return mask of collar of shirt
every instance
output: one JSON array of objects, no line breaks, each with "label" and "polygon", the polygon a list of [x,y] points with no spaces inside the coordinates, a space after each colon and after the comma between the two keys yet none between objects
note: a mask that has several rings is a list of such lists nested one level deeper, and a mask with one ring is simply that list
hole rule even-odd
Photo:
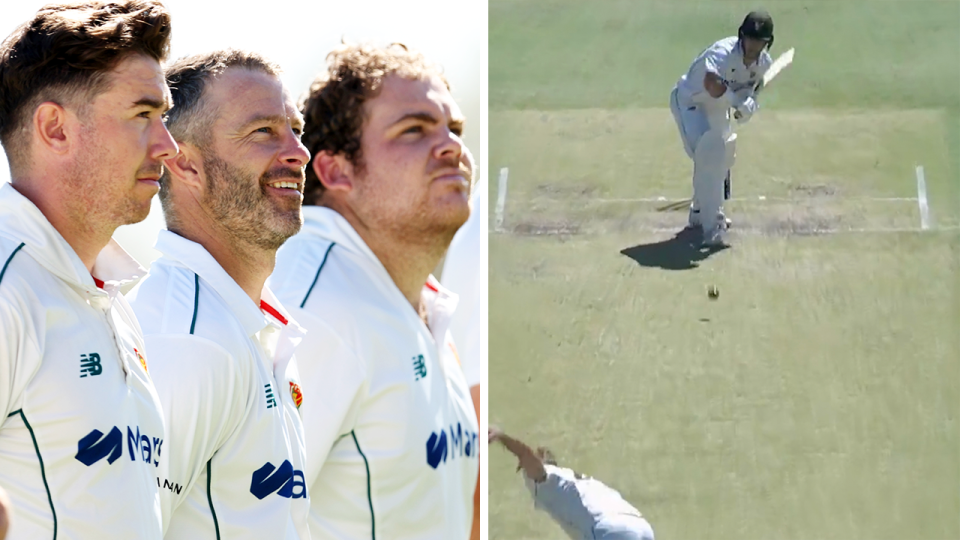
[{"label": "collar of shirt", "polygon": [[[334,242],[341,248],[360,254],[370,262],[372,271],[371,275],[380,281],[389,285],[404,304],[409,304],[377,257],[345,218],[337,212],[328,208],[313,205],[303,207],[304,224],[302,228],[302,233],[312,234]],[[430,274],[421,291],[421,300],[427,312],[428,328],[437,343],[442,344],[460,296],[443,287],[434,276]]]},{"label": "collar of shirt", "polygon": [[0,231],[4,231],[25,244],[24,249],[33,258],[55,275],[92,296],[100,295],[99,288],[112,298],[118,294],[121,287],[139,281],[147,271],[113,239],[99,253],[95,262],[92,276],[74,250],[32,202],[21,194],[10,184],[0,186]]},{"label": "collar of shirt", "polygon": [[754,63],[748,66],[745,62],[744,57],[744,52],[739,38],[736,39],[735,45],[731,53],[736,59],[738,63],[749,69],[758,69],[770,62],[765,62],[766,58],[769,58],[769,54],[768,49],[764,48],[760,53]]},{"label": "collar of shirt", "polygon": [[254,337],[264,328],[271,326],[281,330],[289,339],[285,340],[281,339],[278,347],[296,347],[305,332],[292,318],[265,284],[261,292],[261,305],[257,306],[243,290],[203,246],[167,230],[160,230],[154,247],[168,259],[172,260],[194,272],[220,296],[243,327],[248,336]]}]

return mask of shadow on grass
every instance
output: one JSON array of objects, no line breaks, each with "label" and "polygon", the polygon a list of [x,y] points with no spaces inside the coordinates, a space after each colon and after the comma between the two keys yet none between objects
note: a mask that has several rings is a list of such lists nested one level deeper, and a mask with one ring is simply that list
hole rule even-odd
[{"label": "shadow on grass", "polygon": [[729,248],[729,246],[709,247],[702,247],[702,231],[698,228],[686,228],[679,232],[672,238],[654,243],[642,244],[621,250],[622,254],[632,259],[642,266],[647,267],[661,268],[667,270],[687,270],[697,268],[700,262],[721,251]]}]

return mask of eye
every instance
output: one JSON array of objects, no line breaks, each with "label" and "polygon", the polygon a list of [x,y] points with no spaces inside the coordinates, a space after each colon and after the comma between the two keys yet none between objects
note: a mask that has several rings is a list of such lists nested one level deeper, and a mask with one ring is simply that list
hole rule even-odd
[{"label": "eye", "polygon": [[415,133],[419,134],[423,132],[423,127],[419,125],[415,125],[408,128],[403,131],[402,134]]},{"label": "eye", "polygon": [[453,133],[458,137],[462,137],[463,133],[463,128],[459,126],[454,126],[450,129],[452,133]]},{"label": "eye", "polygon": [[273,132],[272,128],[270,127],[262,127],[257,129],[253,132],[258,133],[265,133],[269,134]]},{"label": "eye", "polygon": [[138,114],[137,116],[141,118],[145,118],[149,119],[152,112],[153,111],[148,110],[147,111],[143,111]]}]

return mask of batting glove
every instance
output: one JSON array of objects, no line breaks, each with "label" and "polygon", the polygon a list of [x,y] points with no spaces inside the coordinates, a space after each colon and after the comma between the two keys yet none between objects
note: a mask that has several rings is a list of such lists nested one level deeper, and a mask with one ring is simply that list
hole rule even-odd
[{"label": "batting glove", "polygon": [[747,97],[739,106],[735,107],[736,110],[734,116],[741,124],[748,122],[752,116],[759,108],[759,103],[752,97]]}]

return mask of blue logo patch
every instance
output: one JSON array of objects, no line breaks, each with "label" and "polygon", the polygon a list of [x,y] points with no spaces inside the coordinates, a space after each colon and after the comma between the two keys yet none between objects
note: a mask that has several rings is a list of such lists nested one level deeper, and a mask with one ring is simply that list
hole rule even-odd
[{"label": "blue logo patch", "polygon": [[292,465],[287,459],[277,468],[269,462],[259,469],[253,472],[250,491],[257,499],[261,500],[275,492],[281,497],[290,498],[307,498],[307,490],[304,476],[302,471],[294,469]]},{"label": "blue logo patch", "polygon": [[[107,458],[108,464],[112,464],[123,455],[123,434],[115,425],[105,437],[101,431],[95,429],[78,441],[78,451],[75,458],[89,467],[103,458]],[[135,432],[128,425],[127,430],[127,441],[128,453],[131,461],[135,461],[139,458],[146,463],[158,466],[163,440],[157,437],[151,437],[141,432],[138,425]]]},{"label": "blue logo patch", "polygon": [[[478,458],[478,433],[462,429],[461,424],[457,422],[456,426],[451,425],[447,430],[431,433],[426,443],[427,462],[430,467],[435,469],[442,463],[446,463],[448,455],[452,459],[457,457]],[[447,432],[449,430],[449,438]]]}]

